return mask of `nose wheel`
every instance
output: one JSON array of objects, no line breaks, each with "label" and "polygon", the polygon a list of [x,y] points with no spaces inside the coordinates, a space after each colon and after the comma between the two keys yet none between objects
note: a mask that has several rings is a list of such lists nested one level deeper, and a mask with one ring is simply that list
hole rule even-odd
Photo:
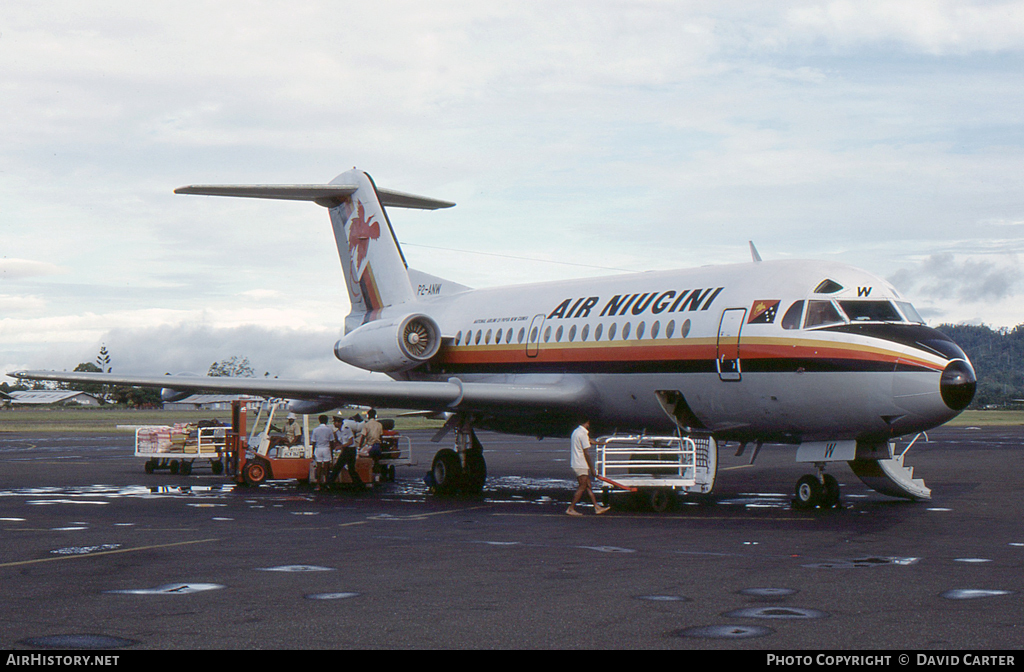
[{"label": "nose wheel", "polygon": [[802,476],[796,483],[795,492],[794,507],[803,509],[820,508],[837,508],[840,504],[840,487],[835,477],[829,474],[809,475]]}]

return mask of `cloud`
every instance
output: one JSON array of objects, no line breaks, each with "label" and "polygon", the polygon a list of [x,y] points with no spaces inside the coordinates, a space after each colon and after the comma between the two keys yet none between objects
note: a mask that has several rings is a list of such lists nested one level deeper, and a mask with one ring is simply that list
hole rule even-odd
[{"label": "cloud", "polygon": [[915,0],[859,2],[837,0],[829,2],[797,3],[786,12],[788,26],[796,36],[805,35],[822,39],[835,46],[846,47],[857,45],[887,43],[900,45],[907,49],[931,54],[989,52],[1011,49],[1018,50],[1024,47],[1024,4],[1017,2],[962,2],[954,0]]},{"label": "cloud", "polygon": [[41,276],[58,275],[68,273],[68,269],[52,263],[36,261],[27,259],[7,258],[0,258],[0,280],[10,280]]},{"label": "cloud", "polygon": [[941,253],[929,256],[913,268],[901,269],[887,279],[904,293],[912,292],[933,299],[954,299],[965,302],[994,302],[1002,300],[1021,291],[1021,283],[1024,273],[1016,256],[1012,256],[997,263],[990,259],[963,259],[958,261],[953,253]]}]

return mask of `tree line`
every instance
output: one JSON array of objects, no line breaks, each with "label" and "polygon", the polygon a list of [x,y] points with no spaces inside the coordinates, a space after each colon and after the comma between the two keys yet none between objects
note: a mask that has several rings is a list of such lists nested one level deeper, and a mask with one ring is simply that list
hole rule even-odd
[{"label": "tree line", "polygon": [[993,329],[985,325],[943,324],[936,328],[951,338],[965,351],[974,366],[978,379],[977,391],[970,408],[980,408],[1012,405],[1017,400],[1024,400],[1024,323],[1012,328]]}]

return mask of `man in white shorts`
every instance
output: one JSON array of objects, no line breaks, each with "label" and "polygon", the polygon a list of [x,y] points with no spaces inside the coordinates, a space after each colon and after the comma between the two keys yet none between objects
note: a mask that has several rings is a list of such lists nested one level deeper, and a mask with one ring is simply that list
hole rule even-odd
[{"label": "man in white shorts", "polygon": [[330,470],[332,456],[331,443],[334,439],[334,431],[327,425],[328,417],[320,414],[319,419],[320,424],[312,433],[314,459],[316,464],[315,469],[315,476],[317,483],[316,489],[320,491],[326,484],[327,476]]},{"label": "man in white shorts", "polygon": [[588,494],[598,515],[608,512],[609,508],[598,504],[590,484],[590,480],[595,474],[593,459],[590,453],[590,443],[589,434],[590,422],[587,418],[574,430],[571,436],[571,454],[570,465],[576,476],[579,485],[566,512],[569,516],[583,516],[575,507],[585,493]]}]

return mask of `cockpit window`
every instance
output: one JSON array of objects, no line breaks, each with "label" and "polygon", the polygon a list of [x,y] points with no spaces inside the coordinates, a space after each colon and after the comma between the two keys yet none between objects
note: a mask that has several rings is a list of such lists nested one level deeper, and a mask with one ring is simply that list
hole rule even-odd
[{"label": "cockpit window", "polygon": [[901,322],[902,318],[891,302],[882,300],[868,301],[847,300],[838,302],[851,321],[856,322],[870,321],[877,322]]},{"label": "cockpit window", "polygon": [[831,301],[818,301],[812,300],[808,302],[808,307],[804,327],[808,328],[846,322]]},{"label": "cockpit window", "polygon": [[830,294],[835,293],[843,289],[842,285],[830,279],[825,279],[814,289],[814,293],[823,294]]},{"label": "cockpit window", "polygon": [[800,319],[802,315],[804,301],[796,301],[786,312],[781,322],[782,328],[791,330],[800,328]]},{"label": "cockpit window", "polygon": [[909,321],[924,324],[924,320],[912,305],[908,302],[897,302],[898,307],[902,310],[905,318]]}]

